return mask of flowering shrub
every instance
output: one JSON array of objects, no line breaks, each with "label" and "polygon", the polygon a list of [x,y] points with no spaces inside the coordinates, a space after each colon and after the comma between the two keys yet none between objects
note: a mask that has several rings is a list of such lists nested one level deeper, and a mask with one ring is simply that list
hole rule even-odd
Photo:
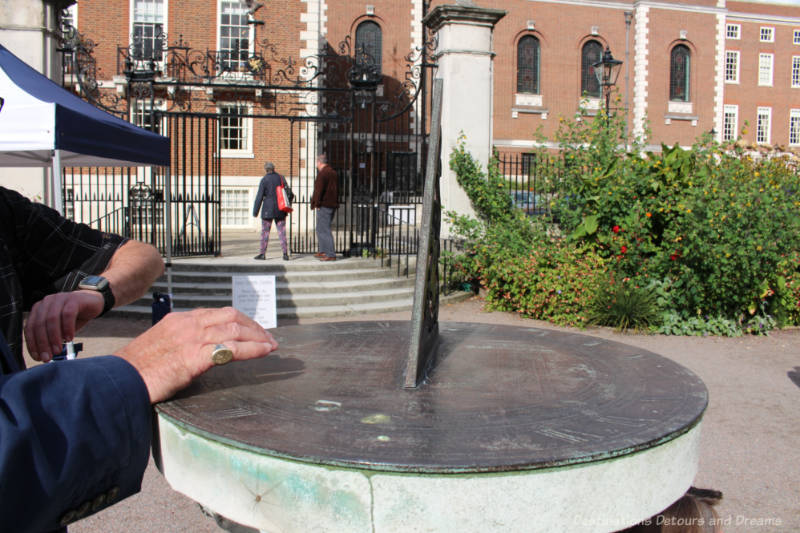
[{"label": "flowering shrub", "polygon": [[458,283],[469,282],[486,288],[487,309],[514,311],[529,317],[547,320],[564,325],[583,325],[586,321],[586,309],[599,282],[605,278],[604,261],[594,252],[548,234],[545,221],[525,216],[520,210],[514,210],[508,202],[508,191],[496,183],[497,169],[491,170],[488,179],[463,146],[451,155],[451,165],[481,218],[477,219],[451,212],[447,213],[454,237],[462,243],[460,253],[448,255],[447,262],[453,266],[454,278]]},{"label": "flowering shrub", "polygon": [[[660,153],[645,153],[635,142],[626,153],[619,120],[610,120],[608,128],[602,115],[591,121],[563,121],[558,138],[562,147],[562,161],[556,171],[563,179],[563,188],[552,203],[553,217],[549,227],[520,213],[512,207],[506,185],[493,164],[486,176],[462,146],[451,155],[451,165],[481,218],[477,220],[450,214],[455,233],[464,240],[464,252],[453,259],[465,279],[486,287],[488,307],[513,311],[563,324],[584,324],[592,298],[613,301],[613,294],[596,290],[614,279],[628,279],[638,292],[623,296],[631,302],[648,291],[655,292],[659,319],[648,313],[643,321],[666,333],[682,332],[724,334],[736,332],[764,333],[773,327],[800,323],[800,174],[787,161],[778,157],[754,159],[734,144],[718,145],[706,137],[690,149],[663,146]],[[650,306],[603,306],[617,315],[607,322],[636,321],[627,311]]]},{"label": "flowering shrub", "polygon": [[[720,146],[705,139],[689,149],[662,146],[662,153],[625,152],[620,149],[589,166],[585,163],[578,169],[565,168],[568,187],[556,208],[564,231],[577,241],[594,244],[616,274],[633,278],[643,287],[658,279],[668,285],[670,297],[665,308],[686,320],[700,316],[722,317],[733,320],[744,328],[759,331],[771,324],[798,323],[796,281],[799,267],[786,259],[800,250],[800,176],[781,158],[753,160],[733,145]],[[578,124],[571,127],[587,131],[587,127]],[[751,322],[760,324],[756,330],[748,326]]]},{"label": "flowering shrub", "polygon": [[583,326],[588,322],[588,307],[600,284],[606,281],[606,270],[603,259],[591,250],[578,248],[562,239],[549,239],[528,251],[526,255],[500,259],[487,257],[487,263],[480,262],[478,271],[482,283],[487,291],[487,307],[492,310],[513,311],[528,317],[549,321],[560,325]]}]

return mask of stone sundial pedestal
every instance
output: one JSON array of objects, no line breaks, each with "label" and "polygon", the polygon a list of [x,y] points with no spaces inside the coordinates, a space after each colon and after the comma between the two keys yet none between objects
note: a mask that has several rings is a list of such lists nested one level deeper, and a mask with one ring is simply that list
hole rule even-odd
[{"label": "stone sundial pedestal", "polygon": [[[532,328],[438,322],[438,271],[441,200],[437,170],[440,146],[443,82],[437,78],[433,88],[433,102],[412,322],[341,322],[275,328],[280,349],[266,358],[213,368],[173,400],[157,406],[156,463],[171,486],[224,518],[252,529],[271,533],[540,532],[608,532],[626,528],[665,509],[687,491],[697,471],[700,422],[708,400],[706,387],[695,374],[664,357],[626,345],[583,335]],[[456,21],[471,29],[487,27],[503,13],[467,6],[439,6],[430,14],[436,26],[444,28],[444,44],[461,42],[445,27]],[[461,70],[443,55],[439,66]]]},{"label": "stone sundial pedestal", "polygon": [[690,485],[697,470],[700,419],[707,402],[706,388],[694,374],[666,358],[625,345],[582,335],[540,329],[460,323],[440,323],[439,363],[418,388],[405,388],[402,364],[408,341],[408,322],[342,322],[277,328],[274,333],[282,348],[265,359],[215,367],[176,399],[157,407],[159,431],[157,449],[161,471],[173,488],[232,521],[266,532],[402,532],[615,531],[652,516],[679,498]]}]

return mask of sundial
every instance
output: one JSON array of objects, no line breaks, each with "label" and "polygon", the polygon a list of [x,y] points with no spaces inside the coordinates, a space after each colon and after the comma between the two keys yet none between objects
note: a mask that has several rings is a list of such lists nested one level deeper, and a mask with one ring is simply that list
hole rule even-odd
[{"label": "sundial", "polygon": [[[337,322],[275,328],[280,350],[266,358],[213,368],[172,401],[157,405],[158,435],[153,448],[159,467],[172,487],[233,522],[264,532],[543,531],[617,531],[658,513],[680,497],[692,483],[697,467],[700,422],[708,400],[706,387],[696,375],[671,360],[631,346],[584,335],[528,327],[438,322],[438,187],[435,170],[437,150],[429,151],[415,306],[411,323],[398,321]],[[435,84],[431,148],[438,146],[437,121],[440,83]]]}]

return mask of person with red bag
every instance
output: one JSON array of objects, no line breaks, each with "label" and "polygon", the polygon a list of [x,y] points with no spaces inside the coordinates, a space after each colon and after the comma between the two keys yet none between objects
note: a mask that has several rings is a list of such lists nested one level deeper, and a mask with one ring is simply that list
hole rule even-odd
[{"label": "person with red bag", "polygon": [[257,192],[253,209],[253,216],[257,217],[261,212],[262,226],[260,253],[253,258],[257,260],[264,260],[269,238],[272,222],[276,224],[283,254],[283,260],[288,261],[289,259],[285,227],[287,213],[280,209],[278,203],[277,188],[281,186],[288,188],[284,178],[276,172],[274,164],[266,161],[264,168],[266,173],[262,178]]}]

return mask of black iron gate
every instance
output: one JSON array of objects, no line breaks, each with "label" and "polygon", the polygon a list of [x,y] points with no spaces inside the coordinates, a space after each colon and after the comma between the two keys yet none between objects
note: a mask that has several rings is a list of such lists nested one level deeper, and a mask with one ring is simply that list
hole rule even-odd
[{"label": "black iron gate", "polygon": [[219,143],[219,118],[215,115],[202,115],[179,113],[166,113],[160,121],[163,133],[171,140],[171,167],[67,168],[63,170],[63,181],[65,216],[104,231],[115,233],[155,245],[163,254],[167,254],[167,237],[171,236],[171,256],[219,255],[221,243],[221,201]]},{"label": "black iron gate", "polygon": [[171,157],[168,210],[172,243],[171,253],[175,256],[204,255],[219,255],[221,251],[221,173],[219,133],[220,120],[218,115],[181,113],[165,113],[166,133],[171,142]]},{"label": "black iron gate", "polygon": [[420,220],[424,178],[422,161],[427,157],[426,92],[422,87],[400,104],[381,98],[374,87],[368,91],[356,88],[347,93],[349,116],[296,117],[291,119],[291,163],[288,176],[296,196],[295,210],[289,218],[290,244],[293,253],[312,253],[318,251],[315,231],[315,212],[309,208],[316,174],[315,159],[317,153],[325,153],[339,177],[339,207],[333,226],[336,251],[346,255],[381,256],[416,253],[417,227]]},{"label": "black iron gate", "polygon": [[[83,52],[73,54],[72,73],[79,81],[82,94],[98,105],[167,135],[171,141],[171,164],[169,168],[106,169],[104,177],[87,185],[86,168],[64,175],[67,213],[82,221],[155,244],[165,253],[169,239],[173,255],[219,255],[222,235],[221,143],[220,129],[227,119],[220,104],[236,107],[236,120],[281,120],[289,124],[288,168],[279,170],[286,175],[297,197],[288,228],[292,254],[317,252],[315,211],[310,209],[317,153],[326,153],[340,180],[340,206],[333,224],[336,252],[347,255],[389,256],[416,252],[427,138],[427,53],[433,44],[429,41],[407,59],[408,71],[402,81],[381,73],[379,64],[364,50],[353,46],[348,36],[335,49],[327,44],[318,55],[298,61],[275,56],[276,47],[266,39],[257,42],[249,56],[234,60],[215,51],[193,50],[182,40],[171,45],[164,35],[157,59],[143,56],[143,48],[134,44],[118,48],[118,72],[128,80],[124,99],[102,89],[91,76],[94,71],[90,47],[81,47],[79,40],[64,45]],[[269,154],[252,154],[259,159],[272,159]],[[102,191],[102,200],[93,191]]]}]

